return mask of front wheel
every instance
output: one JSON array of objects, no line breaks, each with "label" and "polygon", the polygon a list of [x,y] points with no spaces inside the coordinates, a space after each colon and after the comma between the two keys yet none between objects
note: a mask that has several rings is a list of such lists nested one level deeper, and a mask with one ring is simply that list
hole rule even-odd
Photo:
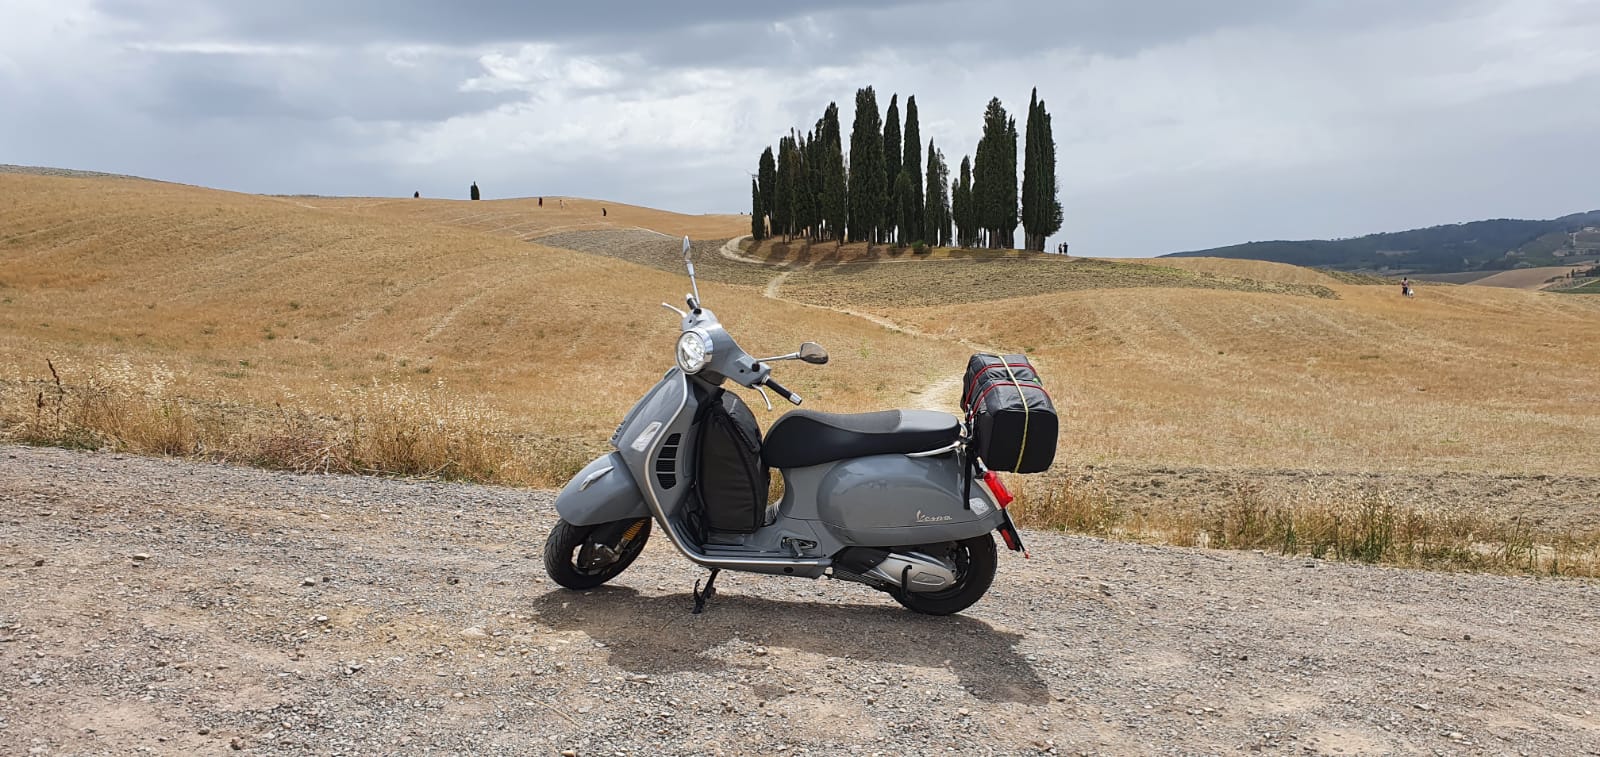
[{"label": "front wheel", "polygon": [[547,573],[556,583],[568,589],[583,590],[600,586],[623,572],[640,554],[651,532],[650,518],[636,518],[588,526],[576,526],[560,519],[551,532],[545,545],[544,562]]},{"label": "front wheel", "polygon": [[991,585],[997,569],[997,552],[991,534],[984,535],[954,542],[916,547],[915,551],[940,559],[955,567],[956,583],[950,587],[936,592],[914,592],[899,588],[892,591],[892,596],[904,606],[916,612],[933,615],[948,615],[960,612],[978,601]]}]

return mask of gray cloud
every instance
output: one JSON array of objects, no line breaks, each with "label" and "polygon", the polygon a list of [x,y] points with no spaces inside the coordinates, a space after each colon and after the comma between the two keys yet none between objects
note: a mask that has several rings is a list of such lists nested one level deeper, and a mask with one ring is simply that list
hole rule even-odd
[{"label": "gray cloud", "polygon": [[10,3],[0,35],[0,96],[11,117],[0,120],[0,160],[125,172],[246,191],[455,196],[474,179],[493,196],[572,193],[695,212],[744,210],[756,154],[792,127],[809,127],[832,100],[849,126],[855,88],[872,83],[883,107],[892,93],[917,95],[923,130],[955,164],[976,145],[983,106],[994,95],[1019,112],[1035,85],[1053,111],[1068,242],[1085,254],[1149,254],[1261,238],[1351,234],[1492,215],[1556,215],[1594,204],[1582,158],[1597,150],[1600,7],[1557,0],[1418,1],[1343,0],[1123,3],[1110,0],[973,0],[915,5],[836,2],[805,5],[722,1],[685,3],[349,2],[212,3],[199,0],[41,0]]}]

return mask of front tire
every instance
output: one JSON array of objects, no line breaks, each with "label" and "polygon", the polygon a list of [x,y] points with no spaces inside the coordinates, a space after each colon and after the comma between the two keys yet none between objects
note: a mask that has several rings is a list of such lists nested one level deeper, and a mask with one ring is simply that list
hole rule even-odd
[{"label": "front tire", "polygon": [[640,554],[651,532],[650,518],[635,518],[588,526],[577,526],[560,519],[547,538],[544,554],[544,564],[548,575],[562,587],[573,590],[592,589],[605,583],[623,572]]},{"label": "front tire", "polygon": [[997,569],[997,553],[992,536],[987,534],[955,542],[917,547],[914,550],[952,563],[956,567],[957,583],[949,588],[934,592],[912,592],[899,587],[889,593],[906,608],[920,613],[939,616],[955,614],[969,607],[980,599],[991,585]]}]

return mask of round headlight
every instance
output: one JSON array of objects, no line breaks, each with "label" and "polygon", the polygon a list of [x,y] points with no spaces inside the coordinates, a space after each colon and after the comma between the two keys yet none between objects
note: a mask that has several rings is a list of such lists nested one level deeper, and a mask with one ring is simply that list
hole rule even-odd
[{"label": "round headlight", "polygon": [[682,333],[678,342],[676,352],[677,363],[684,372],[690,374],[695,374],[702,370],[712,357],[712,344],[708,335],[697,331],[687,331]]}]

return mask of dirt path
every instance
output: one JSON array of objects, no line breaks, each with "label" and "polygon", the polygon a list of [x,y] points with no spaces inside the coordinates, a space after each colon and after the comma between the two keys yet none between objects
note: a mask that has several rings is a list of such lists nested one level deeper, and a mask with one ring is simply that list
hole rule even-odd
[{"label": "dirt path", "polygon": [[1028,533],[1033,560],[1003,554],[998,582],[984,600],[959,617],[913,616],[883,596],[852,584],[728,575],[706,614],[690,615],[688,591],[699,574],[658,538],[614,587],[580,594],[556,590],[544,579],[537,555],[553,516],[549,492],[337,476],[301,476],[226,466],[45,449],[0,446],[0,741],[6,754],[217,754],[370,754],[843,754],[1229,753],[1246,750],[1315,754],[1399,752],[1573,754],[1600,750],[1600,587],[1591,582],[1413,572],[1262,555],[1144,547],[1041,533]]}]

